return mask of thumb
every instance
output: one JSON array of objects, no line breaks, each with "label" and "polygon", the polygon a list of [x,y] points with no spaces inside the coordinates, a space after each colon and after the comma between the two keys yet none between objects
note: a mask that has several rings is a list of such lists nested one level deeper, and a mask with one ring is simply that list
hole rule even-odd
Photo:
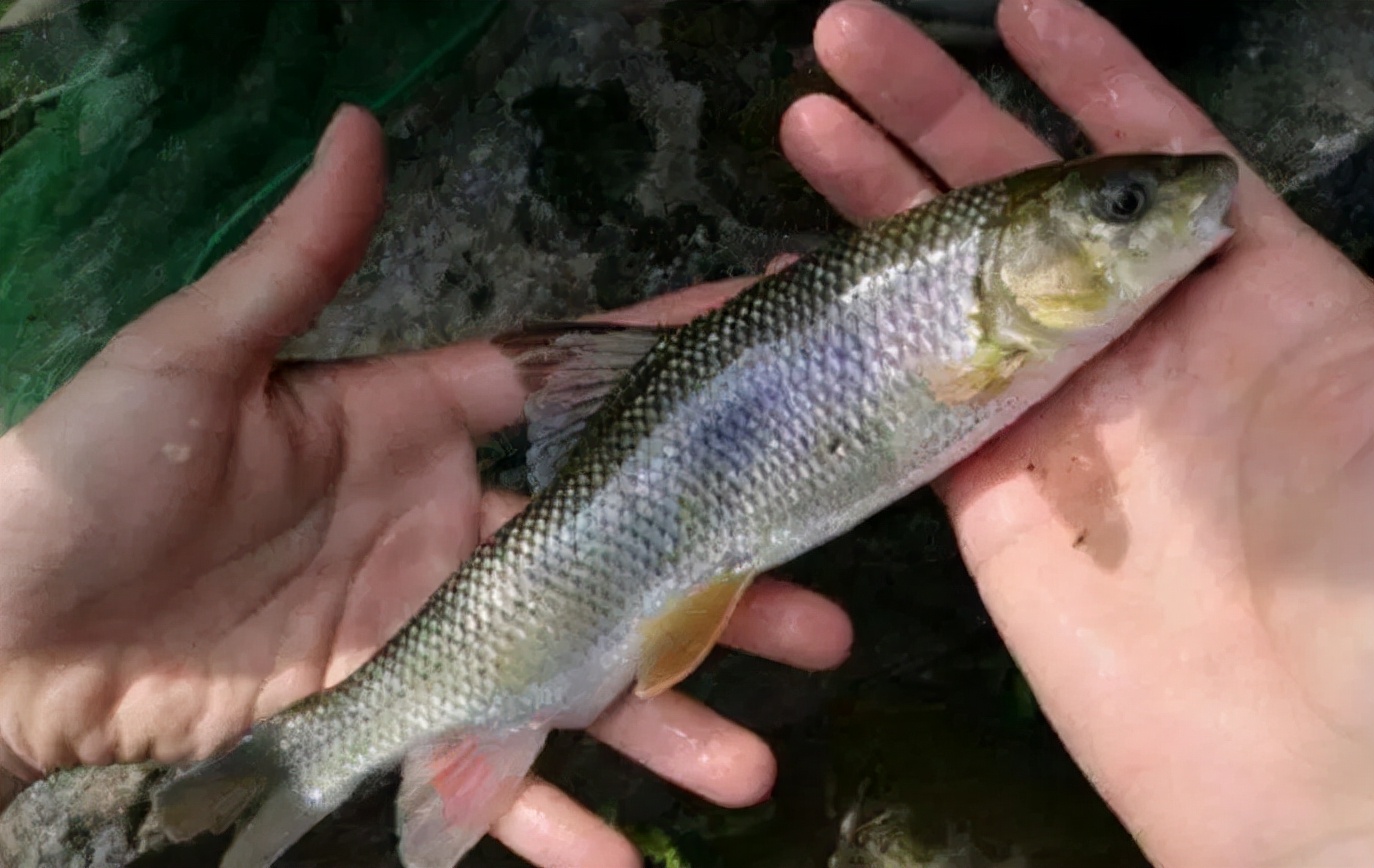
[{"label": "thumb", "polygon": [[160,302],[119,334],[109,351],[125,356],[135,354],[140,367],[191,364],[197,369],[250,374],[266,373],[284,341],[304,331],[361,262],[381,210],[385,185],[383,144],[379,124],[365,109],[346,105],[338,110],[322,136],[311,167],[288,195],[243,244],[200,279]]}]

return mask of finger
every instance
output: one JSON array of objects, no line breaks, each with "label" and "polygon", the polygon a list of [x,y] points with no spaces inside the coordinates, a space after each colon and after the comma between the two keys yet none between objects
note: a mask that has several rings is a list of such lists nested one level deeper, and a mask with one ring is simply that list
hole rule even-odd
[{"label": "finger", "polygon": [[721,637],[721,644],[797,668],[815,671],[835,668],[847,659],[852,645],[853,631],[850,619],[839,605],[817,593],[781,580],[760,578],[744,595]]},{"label": "finger", "polygon": [[968,73],[908,20],[871,0],[841,0],[821,14],[813,36],[818,59],[834,79],[880,124],[904,144],[951,187],[958,187],[1057,159],[1057,155],[1024,126],[996,106]]},{"label": "finger", "polygon": [[519,856],[542,868],[637,868],[644,863],[638,850],[623,836],[590,811],[547,782],[534,778],[526,787],[510,810],[491,827],[490,834]]},{"label": "finger", "polygon": [[918,168],[881,132],[836,99],[827,95],[815,94],[798,99],[784,113],[780,128],[780,139],[783,153],[813,187],[850,221],[859,223],[901,212],[936,196],[939,191],[935,184]]},{"label": "finger", "polygon": [[[392,357],[394,376],[415,377],[417,367],[440,382],[452,401],[462,409],[469,430],[475,438],[481,439],[520,421],[528,392],[510,356],[487,340],[475,340],[420,353]],[[682,324],[721,304],[755,281],[755,276],[702,284],[613,311],[587,316],[592,320],[630,325],[677,325]]]},{"label": "finger", "polygon": [[769,276],[779,273],[796,262],[801,258],[799,254],[786,253],[775,256],[766,266],[764,273]]},{"label": "finger", "polygon": [[313,165],[279,206],[238,250],[228,256],[197,282],[168,297],[124,331],[112,345],[113,352],[142,357],[133,360],[145,364],[186,363],[228,371],[250,365],[256,373],[267,373],[282,341],[305,330],[363,258],[373,227],[381,212],[385,180],[381,131],[375,119],[362,108],[344,106],[334,117],[321,140]]},{"label": "finger", "polygon": [[1076,3],[1056,0],[1012,0],[999,4],[998,23],[1008,50],[1048,96],[1069,113],[1098,148],[1117,151],[1145,149],[1194,150],[1232,149],[1199,108],[1164,80],[1139,51],[1102,18]]},{"label": "finger", "polygon": [[1198,106],[1174,86],[1110,23],[1074,0],[1008,0],[999,7],[998,22],[1009,51],[1049,97],[1074,119],[1097,148],[1110,152],[1149,151],[1180,152],[1219,151],[1231,154],[1244,166],[1237,196],[1244,203],[1233,212],[1242,220],[1285,209],[1280,200],[1245,163],[1238,152]]},{"label": "finger", "polygon": [[743,807],[760,803],[770,794],[776,775],[776,762],[769,747],[759,737],[681,693],[671,691],[647,700],[628,697],[599,718],[587,732],[665,779],[716,804],[728,807]]},{"label": "finger", "polygon": [[483,492],[479,511],[480,535],[482,540],[487,540],[499,529],[521,512],[529,502],[529,498],[521,493],[504,489],[493,488]]}]

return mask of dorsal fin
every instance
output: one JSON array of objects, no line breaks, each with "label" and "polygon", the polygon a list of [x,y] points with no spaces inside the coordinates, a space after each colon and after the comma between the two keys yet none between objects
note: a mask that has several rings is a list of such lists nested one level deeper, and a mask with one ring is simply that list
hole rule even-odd
[{"label": "dorsal fin", "polygon": [[642,359],[662,336],[673,331],[667,328],[626,326],[601,323],[558,323],[537,326],[496,337],[493,342],[515,357],[523,382],[532,391],[524,406],[530,444],[527,459],[529,481],[536,492],[550,484],[590,417],[597,411],[630,369]]}]

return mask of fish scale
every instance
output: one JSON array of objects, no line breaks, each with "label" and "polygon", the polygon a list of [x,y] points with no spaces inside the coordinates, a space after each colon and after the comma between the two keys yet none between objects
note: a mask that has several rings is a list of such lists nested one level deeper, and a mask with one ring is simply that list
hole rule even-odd
[{"label": "fish scale", "polygon": [[633,683],[647,697],[685,677],[709,648],[751,577],[834,537],[968,456],[1124,331],[1230,233],[1221,222],[1236,181],[1236,165],[1227,157],[1133,155],[1052,166],[949,194],[901,215],[850,232],[680,329],[664,332],[582,326],[534,344],[521,363],[556,358],[590,382],[615,383],[591,417],[573,411],[592,394],[577,378],[561,377],[527,406],[553,444],[562,424],[583,426],[570,448],[532,449],[552,480],[525,509],[472,555],[375,657],[337,686],[258,724],[237,749],[174,780],[154,801],[174,839],[249,816],[224,861],[234,868],[261,868],[342,801],[368,776],[405,762],[398,807],[402,860],[411,868],[450,866],[510,803],[551,726],[586,726]]},{"label": "fish scale", "polygon": [[[930,231],[947,220],[964,220],[961,239],[981,231],[993,192],[975,191],[969,195],[946,197],[941,206],[893,223],[855,254],[844,250],[824,254],[745,298],[738,312],[730,305],[677,333],[646,359],[637,379],[652,384],[618,414],[602,415],[603,424],[589,429],[584,448],[573,453],[563,477],[486,546],[502,557],[474,557],[372,664],[373,676],[402,683],[405,666],[429,666],[431,655],[405,653],[434,635],[453,636],[440,626],[463,621],[466,608],[490,609],[489,576],[502,586],[517,584],[531,596],[528,611],[539,611],[535,599],[560,613],[557,628],[541,638],[562,649],[564,636],[586,636],[588,625],[602,627],[592,636],[610,633],[620,612],[643,596],[644,575],[666,571],[662,562],[679,556],[682,530],[672,514],[659,509],[620,509],[639,526],[652,528],[653,548],[635,553],[632,545],[603,545],[592,551],[577,552],[574,546],[548,546],[539,540],[560,528],[602,521],[604,490],[618,474],[626,475],[629,490],[645,480],[682,496],[727,485],[738,470],[710,459],[690,423],[657,432],[659,439],[670,442],[676,434],[685,460],[665,468],[660,460],[636,461],[646,430],[661,429],[679,407],[748,352],[773,354],[773,364],[753,364],[752,388],[730,390],[755,413],[759,402],[751,400],[780,376],[799,401],[814,392],[817,404],[835,407],[841,382],[861,394],[863,375],[878,366],[879,329],[864,329],[864,318],[851,315],[839,302],[856,283],[855,275],[872,275],[903,261],[909,289],[906,293],[873,293],[868,305],[878,317],[910,335],[920,334],[915,322],[935,288],[946,296],[955,285],[967,296],[976,277],[976,256],[941,257],[936,268],[912,271],[923,259],[922,235],[944,244],[950,234]],[[813,454],[814,435],[821,432],[845,441],[862,426],[823,423],[812,430],[796,422],[815,417],[800,407],[775,415],[770,443],[756,443],[756,496],[776,497],[768,482],[788,467],[804,476],[826,476],[827,456]],[[861,348],[863,362],[851,368],[815,362],[813,333],[832,326]],[[500,689],[499,667],[490,667],[477,679],[450,666],[457,688],[450,695],[458,707],[469,695]],[[505,644],[507,656],[532,638],[524,632],[502,634],[486,624],[480,634],[488,650]],[[377,720],[405,698],[393,691],[376,695]],[[464,645],[471,629],[450,639],[449,656],[472,653]],[[684,575],[683,587],[664,589],[669,596],[687,591],[710,575]],[[749,461],[748,440],[724,438],[725,446]],[[599,572],[622,580],[592,584],[585,579]],[[699,538],[719,537],[721,528],[697,528]],[[788,491],[810,497],[810,486],[792,484]],[[701,332],[720,330],[718,340],[700,341]],[[723,525],[734,525],[734,516],[716,511]],[[907,337],[899,362],[915,349]],[[397,750],[409,739],[409,731],[394,741]],[[585,537],[580,528],[569,533],[573,541]],[[870,378],[874,390],[889,378]],[[972,425],[979,416],[976,411],[965,414]],[[610,589],[599,595],[588,588]]]}]

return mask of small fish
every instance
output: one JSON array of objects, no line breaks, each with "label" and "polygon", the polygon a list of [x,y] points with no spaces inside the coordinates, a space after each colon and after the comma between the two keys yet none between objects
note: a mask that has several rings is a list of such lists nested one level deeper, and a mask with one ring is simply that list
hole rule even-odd
[{"label": "small fish", "polygon": [[401,859],[408,868],[447,868],[457,863],[510,805],[552,728],[585,728],[628,689],[649,698],[680,682],[703,660],[753,577],[837,536],[952,467],[1046,396],[1122,333],[1232,234],[1224,222],[1238,177],[1237,164],[1223,155],[1127,155],[1048,166],[950,193],[901,215],[853,230],[683,327],[671,330],[581,325],[536,331],[504,341],[538,389],[527,403],[535,497],[526,510],[475,552],[377,655],[342,683],[259,723],[232,749],[181,774],[153,796],[156,819],[174,841],[241,823],[222,863],[227,868],[263,868],[377,774],[401,765],[397,812]]}]

